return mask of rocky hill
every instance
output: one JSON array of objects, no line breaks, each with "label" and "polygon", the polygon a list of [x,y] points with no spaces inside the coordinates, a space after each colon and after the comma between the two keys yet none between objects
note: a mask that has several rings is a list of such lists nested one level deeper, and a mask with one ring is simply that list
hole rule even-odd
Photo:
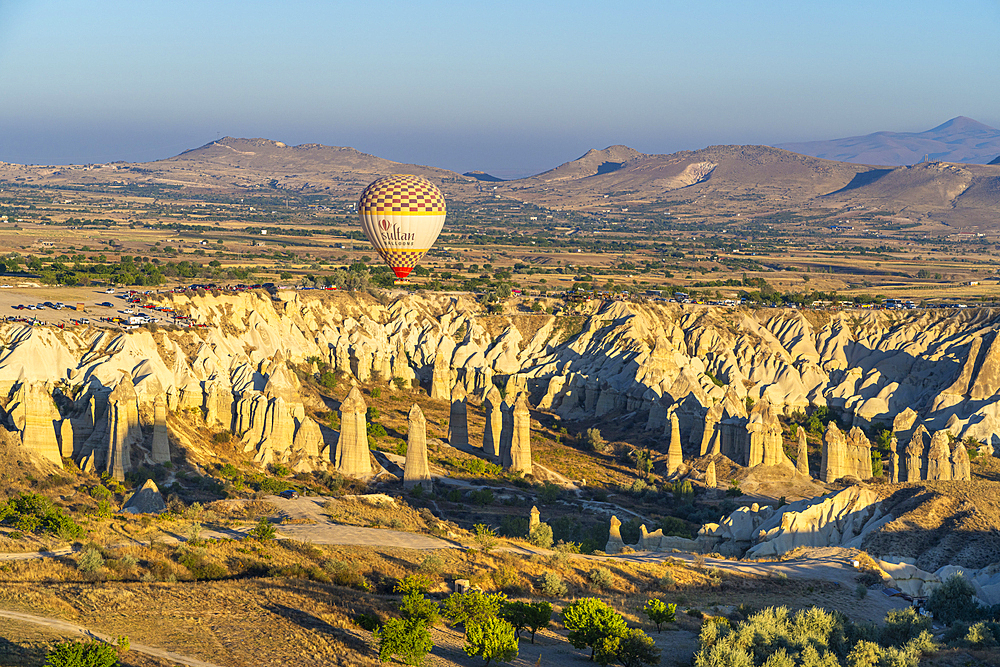
[{"label": "rocky hill", "polygon": [[779,148],[826,159],[863,164],[900,166],[916,164],[925,160],[959,163],[985,164],[1000,151],[1000,130],[963,116],[959,116],[929,130],[921,132],[878,132],[867,135],[820,141],[777,144]]},{"label": "rocky hill", "polygon": [[584,156],[536,176],[506,182],[477,172],[462,174],[432,167],[392,162],[348,148],[309,144],[294,147],[266,139],[240,139],[227,137],[174,157],[148,163],[71,166],[27,166],[0,163],[0,183],[53,187],[155,185],[186,191],[294,193],[351,202],[368,183],[382,175],[402,172],[423,175],[439,185],[450,201],[483,202],[483,183],[490,183],[490,192],[502,199],[514,200],[559,210],[608,210],[635,206],[666,213],[679,203],[692,212],[707,215],[751,215],[785,210],[824,209],[858,206],[885,211],[912,219],[933,218],[956,227],[984,230],[996,227],[995,209],[1000,203],[1000,166],[934,162],[892,169],[828,160],[765,146],[717,146],[665,155],[648,155],[622,145],[588,151]]}]

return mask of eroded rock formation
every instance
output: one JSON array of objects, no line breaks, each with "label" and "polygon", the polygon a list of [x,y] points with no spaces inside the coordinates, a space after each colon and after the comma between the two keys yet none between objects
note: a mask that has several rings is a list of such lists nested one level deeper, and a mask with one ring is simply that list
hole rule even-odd
[{"label": "eroded rock formation", "polygon": [[340,406],[340,419],[341,429],[336,449],[335,465],[338,472],[346,476],[365,478],[372,474],[368,442],[366,417],[367,407],[359,388],[354,385]]},{"label": "eroded rock formation", "polygon": [[451,392],[451,404],[448,428],[448,440],[450,445],[457,448],[465,448],[469,447],[468,424],[468,410],[466,389],[460,382]]},{"label": "eroded rock formation", "polygon": [[404,467],[403,482],[404,488],[408,490],[420,485],[426,493],[432,491],[432,480],[428,463],[426,441],[426,419],[418,404],[414,403],[408,413],[408,429],[406,458]]}]

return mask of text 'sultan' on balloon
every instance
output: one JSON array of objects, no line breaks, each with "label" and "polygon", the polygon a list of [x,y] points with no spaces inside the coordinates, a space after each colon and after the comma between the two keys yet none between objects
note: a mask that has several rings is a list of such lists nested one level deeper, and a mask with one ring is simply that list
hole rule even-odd
[{"label": "text 'sultan' on balloon", "polygon": [[362,193],[358,205],[363,231],[378,253],[400,279],[405,279],[435,242],[444,224],[446,209],[444,197],[439,188],[425,178],[413,175],[397,174],[381,178],[368,185]]}]

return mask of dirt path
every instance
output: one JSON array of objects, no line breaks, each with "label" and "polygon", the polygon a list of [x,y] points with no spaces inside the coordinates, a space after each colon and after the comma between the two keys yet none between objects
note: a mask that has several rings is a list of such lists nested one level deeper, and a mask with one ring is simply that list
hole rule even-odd
[{"label": "dirt path", "polygon": [[[20,612],[0,610],[0,617],[40,626],[69,634],[78,634],[92,639],[96,639],[113,644],[113,638],[97,633],[75,624],[59,619],[38,616]],[[170,651],[135,643],[130,643],[130,650],[192,667],[218,667],[220,666],[202,660],[181,655]]]}]

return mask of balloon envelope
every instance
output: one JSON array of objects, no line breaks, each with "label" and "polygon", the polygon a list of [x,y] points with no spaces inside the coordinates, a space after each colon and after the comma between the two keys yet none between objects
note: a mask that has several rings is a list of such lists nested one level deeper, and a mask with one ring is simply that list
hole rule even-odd
[{"label": "balloon envelope", "polygon": [[412,175],[397,174],[378,179],[367,186],[359,198],[358,209],[365,235],[400,280],[406,278],[419,261],[435,242],[444,224],[446,210],[444,197],[438,187],[423,177]]}]

